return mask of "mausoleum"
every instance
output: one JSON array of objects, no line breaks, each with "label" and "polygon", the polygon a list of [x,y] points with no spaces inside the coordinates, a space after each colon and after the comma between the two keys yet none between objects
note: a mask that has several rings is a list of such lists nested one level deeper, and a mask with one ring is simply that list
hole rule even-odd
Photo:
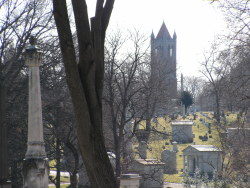
[{"label": "mausoleum", "polygon": [[198,168],[199,169],[201,173],[206,173],[211,174],[215,171],[220,172],[222,168],[222,150],[212,145],[191,145],[189,146],[183,150],[183,154],[184,170],[186,170],[190,175],[194,174],[196,168]]}]

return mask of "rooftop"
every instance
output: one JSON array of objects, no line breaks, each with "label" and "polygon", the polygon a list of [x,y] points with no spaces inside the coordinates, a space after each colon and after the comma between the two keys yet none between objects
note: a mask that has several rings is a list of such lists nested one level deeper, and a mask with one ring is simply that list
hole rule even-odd
[{"label": "rooftop", "polygon": [[164,22],[163,23],[158,33],[156,38],[159,39],[159,38],[163,38],[165,35],[167,38],[171,38],[171,37],[166,26]]},{"label": "rooftop", "polygon": [[194,124],[193,121],[173,121],[172,120],[171,125],[183,125],[192,126]]},{"label": "rooftop", "polygon": [[189,146],[182,151],[189,149],[188,148],[192,149],[190,148],[194,148],[194,149],[202,152],[206,152],[210,151],[208,152],[215,151],[223,151],[221,149],[215,146],[211,145],[191,145]]},{"label": "rooftop", "polygon": [[239,127],[237,128],[226,128],[229,130],[250,130],[250,128],[245,127],[243,128]]},{"label": "rooftop", "polygon": [[136,161],[141,164],[146,165],[164,165],[166,164],[162,162],[157,160],[158,159],[137,159]]}]

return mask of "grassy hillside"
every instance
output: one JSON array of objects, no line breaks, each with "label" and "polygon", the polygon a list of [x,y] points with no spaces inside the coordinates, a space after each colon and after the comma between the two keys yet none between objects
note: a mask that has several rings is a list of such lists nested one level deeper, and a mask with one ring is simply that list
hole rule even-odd
[{"label": "grassy hillside", "polygon": [[[193,120],[193,115],[188,116],[184,119],[182,117],[178,117],[178,120],[191,120],[194,121],[194,125],[192,127],[193,134],[195,135],[194,140],[195,145],[214,145],[219,147],[219,134],[217,130],[211,113],[203,113],[204,115],[197,113],[196,120]],[[156,135],[152,133],[149,140],[147,154],[147,158],[152,158],[160,160],[162,151],[166,149],[172,149],[171,140],[171,136],[167,138],[163,138],[158,134]],[[166,182],[182,182],[182,177],[181,177],[183,166],[183,150],[187,147],[193,143],[188,144],[178,144],[179,153],[177,151],[177,168],[178,174],[164,174],[164,178]],[[152,121],[151,124],[155,130],[167,133],[171,133],[171,122],[169,118],[162,117],[158,117],[157,120]],[[228,122],[233,122],[237,118],[235,114],[231,114],[226,117]],[[205,135],[209,136],[207,141],[202,141],[198,136],[205,136]],[[209,134],[208,129],[204,122],[211,124],[211,134]],[[140,129],[143,129],[145,126],[145,122],[141,122]],[[134,145],[138,147],[138,143]]]}]

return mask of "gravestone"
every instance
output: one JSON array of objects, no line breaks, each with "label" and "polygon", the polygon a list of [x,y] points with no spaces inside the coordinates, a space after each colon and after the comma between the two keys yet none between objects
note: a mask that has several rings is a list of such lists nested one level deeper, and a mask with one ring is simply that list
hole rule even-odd
[{"label": "gravestone", "polygon": [[191,121],[173,121],[171,122],[172,132],[172,140],[175,141],[179,143],[192,143],[193,141],[193,135],[192,130],[193,122]]},{"label": "gravestone", "polygon": [[164,168],[164,173],[167,174],[172,174],[176,173],[176,152],[174,151],[168,150],[164,150],[161,154],[161,161],[165,163]]},{"label": "gravestone", "polygon": [[177,142],[174,141],[172,144],[173,144],[173,151],[178,152],[178,149]]}]

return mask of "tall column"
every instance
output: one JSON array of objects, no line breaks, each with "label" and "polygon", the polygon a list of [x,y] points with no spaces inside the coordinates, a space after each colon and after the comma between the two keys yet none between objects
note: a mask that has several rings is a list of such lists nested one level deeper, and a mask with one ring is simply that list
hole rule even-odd
[{"label": "tall column", "polygon": [[28,126],[28,134],[27,151],[25,157],[23,166],[24,184],[24,188],[48,188],[48,160],[46,156],[45,147],[43,136],[42,113],[41,101],[40,82],[39,67],[41,64],[42,53],[38,51],[38,50],[35,46],[35,38],[31,37],[30,40],[30,46],[26,50],[24,54],[25,62],[29,69],[29,95]]}]

